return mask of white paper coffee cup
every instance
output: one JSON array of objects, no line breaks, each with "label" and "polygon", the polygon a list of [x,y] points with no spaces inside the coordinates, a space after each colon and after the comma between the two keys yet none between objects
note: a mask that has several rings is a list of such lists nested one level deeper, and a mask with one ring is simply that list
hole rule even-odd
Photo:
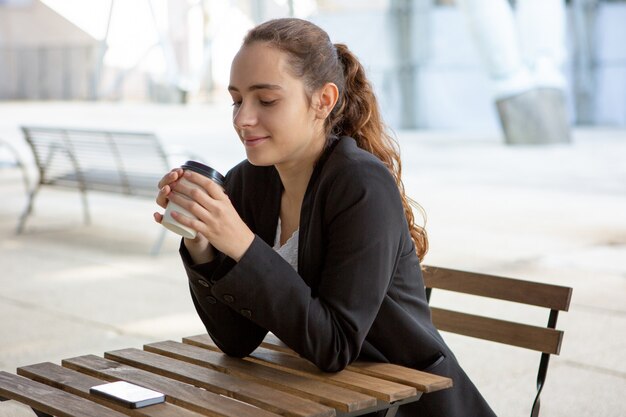
[{"label": "white paper coffee cup", "polygon": [[[186,209],[171,201],[167,205],[161,224],[167,229],[185,238],[193,239],[197,236],[197,231],[178,222],[171,216],[172,210],[194,219],[198,218]],[[225,179],[219,172],[210,167],[195,161],[188,161],[180,167],[184,170],[190,170],[201,174],[214,181],[218,184],[223,187]],[[204,191],[201,187],[183,178],[178,182],[189,187],[201,189]]]}]

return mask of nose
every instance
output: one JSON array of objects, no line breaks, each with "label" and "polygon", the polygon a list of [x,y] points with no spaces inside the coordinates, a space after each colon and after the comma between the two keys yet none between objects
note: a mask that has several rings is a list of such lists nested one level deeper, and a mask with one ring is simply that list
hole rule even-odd
[{"label": "nose", "polygon": [[243,102],[233,109],[233,124],[237,129],[241,130],[251,126],[254,126],[257,122],[257,116],[255,111],[252,105]]}]

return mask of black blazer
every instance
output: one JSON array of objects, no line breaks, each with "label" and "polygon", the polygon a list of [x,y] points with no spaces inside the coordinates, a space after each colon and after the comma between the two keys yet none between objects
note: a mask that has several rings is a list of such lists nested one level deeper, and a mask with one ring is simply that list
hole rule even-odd
[{"label": "black blazer", "polygon": [[[269,330],[298,353],[326,371],[339,371],[356,359],[389,362],[432,371],[444,362],[452,362],[452,377],[467,379],[431,321],[418,258],[410,235],[397,185],[387,168],[373,155],[359,148],[351,137],[341,137],[332,142],[316,165],[304,197],[299,224],[298,272],[273,249],[279,214],[282,185],[275,167],[257,167],[244,160],[226,175],[226,191],[241,217],[256,235],[252,244],[238,263],[220,253],[211,263],[194,265],[182,244],[181,255],[188,275],[192,298],[199,315],[216,344],[227,354],[242,357],[254,351]],[[463,416],[473,415],[463,406]]]}]

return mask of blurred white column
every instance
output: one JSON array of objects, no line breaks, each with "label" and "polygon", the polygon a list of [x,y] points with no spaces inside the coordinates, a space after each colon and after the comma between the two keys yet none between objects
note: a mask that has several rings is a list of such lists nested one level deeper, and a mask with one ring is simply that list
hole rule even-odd
[{"label": "blurred white column", "polygon": [[490,77],[493,81],[494,94],[496,99],[511,96],[533,88],[533,78],[525,64],[522,56],[514,14],[512,9],[507,0],[456,0],[458,4],[466,17],[471,32]]},{"label": "blurred white column", "polygon": [[470,30],[492,81],[494,97],[507,143],[513,144],[565,143],[570,141],[569,124],[564,93],[566,81],[561,68],[566,56],[565,43],[565,6],[563,0],[517,0],[515,12],[507,0],[456,0],[469,24]]},{"label": "blurred white column", "polygon": [[507,0],[456,0],[468,20],[470,30],[490,76],[493,81],[495,99],[508,97],[535,87],[543,87],[565,89],[566,82],[562,67],[566,58],[565,37],[566,12],[564,0],[518,0],[514,11]]},{"label": "blurred white column", "polygon": [[517,0],[515,16],[516,14],[520,47],[524,63],[532,72],[536,87],[543,87],[565,89],[566,81],[563,71],[563,67],[567,53],[565,45],[566,13],[564,0]]}]

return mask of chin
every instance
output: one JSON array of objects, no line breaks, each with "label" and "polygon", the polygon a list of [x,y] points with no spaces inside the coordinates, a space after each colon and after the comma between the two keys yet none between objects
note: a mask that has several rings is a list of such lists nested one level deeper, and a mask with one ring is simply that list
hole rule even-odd
[{"label": "chin", "polygon": [[253,155],[247,154],[247,159],[252,165],[257,166],[271,166],[275,164],[275,161],[265,158]]}]

